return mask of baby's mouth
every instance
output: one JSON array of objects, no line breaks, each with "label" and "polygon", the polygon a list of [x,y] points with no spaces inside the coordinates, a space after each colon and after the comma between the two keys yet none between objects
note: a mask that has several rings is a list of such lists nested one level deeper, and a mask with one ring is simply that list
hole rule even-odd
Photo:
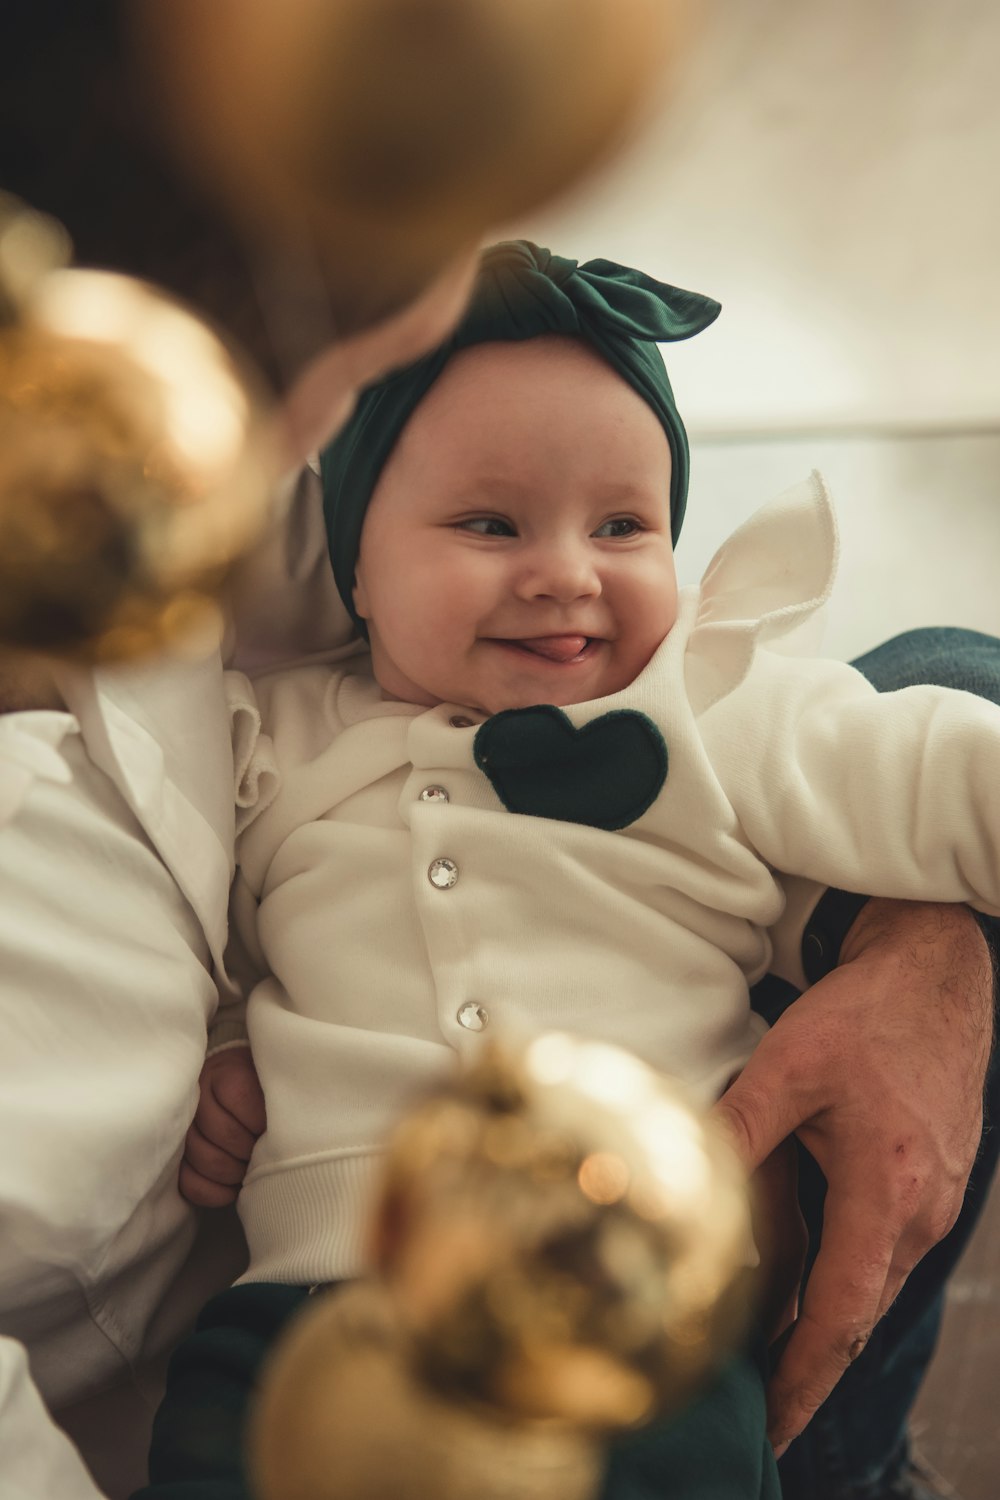
[{"label": "baby's mouth", "polygon": [[556,663],[567,663],[580,657],[590,644],[591,638],[583,635],[568,634],[511,640],[505,643],[531,654]]}]

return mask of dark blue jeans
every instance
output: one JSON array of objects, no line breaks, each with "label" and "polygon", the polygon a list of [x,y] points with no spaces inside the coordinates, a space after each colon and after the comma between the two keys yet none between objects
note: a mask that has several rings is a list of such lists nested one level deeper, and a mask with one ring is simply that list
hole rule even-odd
[{"label": "dark blue jeans", "polygon": [[[785,1500],[877,1500],[885,1483],[905,1460],[907,1419],[936,1344],[947,1281],[969,1239],[985,1201],[996,1166],[1000,1136],[988,1123],[1000,1116],[1000,1068],[995,1051],[987,1082],[985,1109],[987,1125],[959,1219],[949,1235],[924,1257],[863,1351],[802,1436],[791,1447],[779,1466]],[[1000,640],[966,630],[935,628],[908,632],[867,654],[854,663],[881,692],[916,684],[933,683],[963,689],[1000,704]],[[810,1235],[810,1252],[814,1257],[821,1228],[825,1182],[813,1159],[801,1152],[800,1193]],[[795,996],[766,979],[754,994],[755,1006],[772,1020]],[[981,923],[996,962],[1000,949],[1000,923],[984,918]]]}]

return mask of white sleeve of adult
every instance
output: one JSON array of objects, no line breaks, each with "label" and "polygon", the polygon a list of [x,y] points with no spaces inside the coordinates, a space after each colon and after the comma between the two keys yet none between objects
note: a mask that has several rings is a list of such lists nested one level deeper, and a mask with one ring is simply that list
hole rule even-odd
[{"label": "white sleeve of adult", "polygon": [[50,1417],[31,1379],[24,1347],[10,1338],[0,1338],[0,1500],[85,1500],[104,1500],[75,1448]]},{"label": "white sleeve of adult", "polygon": [[709,714],[713,757],[746,836],[763,858],[779,871],[848,890],[901,899],[967,902],[994,914],[1000,913],[1000,708],[971,694],[923,685],[880,695],[850,666],[838,663],[788,659],[762,653],[745,683]]}]

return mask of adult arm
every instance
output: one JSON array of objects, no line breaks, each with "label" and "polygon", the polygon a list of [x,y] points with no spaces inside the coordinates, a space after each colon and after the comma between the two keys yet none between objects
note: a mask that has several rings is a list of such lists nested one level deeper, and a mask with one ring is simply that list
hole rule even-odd
[{"label": "adult arm", "polygon": [[794,1331],[780,1359],[769,1391],[769,1431],[778,1451],[803,1429],[892,1302],[916,1262],[951,1229],[981,1137],[983,1085],[992,1042],[994,965],[976,919],[966,909],[872,899],[858,912],[841,946],[839,965],[784,1011],[717,1108],[728,1123],[749,1167],[754,1169],[785,1138],[795,1132],[817,1160],[828,1182],[822,1241]]}]

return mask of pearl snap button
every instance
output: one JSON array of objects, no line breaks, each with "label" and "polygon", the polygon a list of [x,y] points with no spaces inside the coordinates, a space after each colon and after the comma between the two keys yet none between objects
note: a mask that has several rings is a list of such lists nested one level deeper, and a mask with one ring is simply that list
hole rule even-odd
[{"label": "pearl snap button", "polygon": [[459,872],[457,864],[446,856],[433,860],[428,869],[428,876],[430,883],[438,889],[444,890],[452,888],[458,881]]},{"label": "pearl snap button", "polygon": [[432,803],[446,803],[450,800],[448,791],[444,787],[437,785],[431,785],[424,788],[420,793],[420,800]]},{"label": "pearl snap button", "polygon": [[489,1023],[489,1016],[487,1011],[482,1005],[475,1002],[469,1001],[462,1005],[457,1012],[457,1018],[460,1025],[464,1028],[475,1032],[479,1032],[485,1029]]},{"label": "pearl snap button", "polygon": [[460,728],[464,728],[471,727],[473,723],[472,719],[463,715],[452,715],[449,720],[451,727]]}]

